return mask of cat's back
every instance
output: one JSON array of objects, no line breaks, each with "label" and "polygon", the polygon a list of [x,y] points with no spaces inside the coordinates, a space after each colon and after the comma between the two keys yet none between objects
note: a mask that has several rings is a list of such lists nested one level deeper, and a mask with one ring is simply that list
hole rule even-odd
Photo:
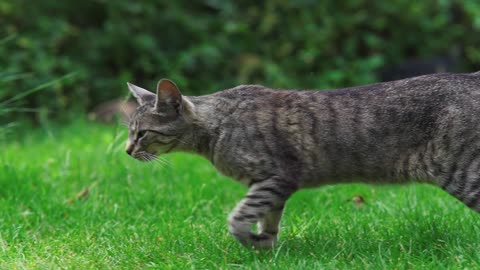
[{"label": "cat's back", "polygon": [[211,97],[241,101],[263,102],[264,101],[274,104],[276,100],[287,99],[316,100],[319,98],[339,99],[343,98],[354,99],[365,99],[367,98],[393,100],[397,97],[409,98],[407,97],[418,98],[434,95],[441,95],[445,97],[457,98],[464,96],[475,96],[480,95],[480,72],[475,73],[457,74],[443,73],[426,75],[394,81],[384,82],[352,87],[335,89],[310,89],[306,90],[300,89],[275,89],[260,85],[240,85],[236,87],[217,92]]},{"label": "cat's back", "polygon": [[258,85],[242,85],[216,93],[212,97],[223,122],[234,126],[242,122],[244,126],[254,126],[263,129],[266,133],[279,131],[291,136],[297,136],[296,133],[310,132],[322,135],[328,140],[327,134],[335,133],[333,140],[340,141],[344,135],[367,131],[371,140],[382,141],[388,136],[396,135],[397,143],[415,144],[420,140],[430,137],[435,129],[444,128],[449,120],[465,125],[480,125],[480,95],[480,72],[469,74],[433,74],[401,80],[333,90],[291,90],[273,89]]},{"label": "cat's back", "polygon": [[275,167],[271,164],[265,167],[287,168],[291,171],[312,179],[320,175],[332,177],[342,172],[368,176],[389,174],[385,168],[396,168],[406,160],[412,160],[411,155],[426,147],[436,138],[443,138],[452,128],[464,133],[480,131],[480,82],[480,74],[438,74],[423,76],[402,80],[356,87],[322,91],[310,90],[284,90],[272,89],[258,85],[242,85],[210,95],[211,109],[215,110],[216,134],[221,134],[215,149],[218,153],[217,160],[227,164],[231,158],[234,164],[242,157],[243,165],[258,161],[262,156],[265,163],[271,162],[269,157],[275,157]]}]

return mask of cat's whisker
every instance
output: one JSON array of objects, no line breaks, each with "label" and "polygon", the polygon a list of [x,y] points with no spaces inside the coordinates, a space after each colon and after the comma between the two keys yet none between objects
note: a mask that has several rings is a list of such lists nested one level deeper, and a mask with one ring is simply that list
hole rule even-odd
[{"label": "cat's whisker", "polygon": [[139,160],[143,159],[143,153],[142,152],[138,152],[134,154],[133,157],[137,159],[141,159]]},{"label": "cat's whisker", "polygon": [[156,159],[151,160],[153,161],[157,164],[163,167],[164,167],[167,165],[163,163]]},{"label": "cat's whisker", "polygon": [[161,163],[154,159],[150,159],[148,160],[152,162],[150,162],[148,163],[152,166],[156,166],[158,165],[162,167],[165,165]]},{"label": "cat's whisker", "polygon": [[156,156],[152,155],[150,157],[152,161],[154,161],[159,164],[164,165],[169,165],[160,158]]},{"label": "cat's whisker", "polygon": [[149,155],[149,159],[150,157],[151,161],[155,161],[156,163],[161,165],[164,166],[172,167],[172,164],[170,162],[163,158],[156,156],[152,154],[148,153]]},{"label": "cat's whisker", "polygon": [[140,160],[145,161],[150,161],[150,159],[148,155],[149,154],[144,151],[140,151],[142,152],[138,152],[136,155]]},{"label": "cat's whisker", "polygon": [[171,162],[164,158],[159,157],[155,157],[155,160],[165,165],[166,166],[171,167],[169,168],[173,167],[173,164]]},{"label": "cat's whisker", "polygon": [[153,161],[157,164],[161,165],[162,166],[170,166],[171,168],[171,164],[169,163],[165,160],[148,152],[142,151],[143,154],[145,158],[149,161]]}]

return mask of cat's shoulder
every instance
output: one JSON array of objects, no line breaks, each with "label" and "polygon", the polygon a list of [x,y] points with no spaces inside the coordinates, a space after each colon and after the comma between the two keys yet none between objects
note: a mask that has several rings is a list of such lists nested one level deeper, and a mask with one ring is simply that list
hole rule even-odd
[{"label": "cat's shoulder", "polygon": [[239,85],[232,88],[226,89],[215,93],[215,96],[219,96],[228,98],[249,97],[253,97],[265,95],[265,94],[273,91],[272,89],[261,85]]},{"label": "cat's shoulder", "polygon": [[262,85],[252,84],[249,84],[245,85],[239,85],[229,89],[223,90],[223,92],[233,92],[231,93],[240,92],[249,92],[260,91],[271,90],[267,87]]}]

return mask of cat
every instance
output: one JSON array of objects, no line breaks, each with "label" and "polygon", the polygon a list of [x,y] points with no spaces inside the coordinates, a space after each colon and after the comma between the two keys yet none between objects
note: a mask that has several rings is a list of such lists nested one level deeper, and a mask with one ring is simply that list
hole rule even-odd
[{"label": "cat", "polygon": [[[414,181],[438,185],[474,210],[480,211],[480,72],[468,74],[434,74],[395,81],[342,89],[319,91],[295,90],[276,90],[258,85],[245,85],[203,96],[183,96],[175,84],[166,78],[158,82],[156,94],[129,83],[128,87],[140,105],[131,117],[126,152],[137,160],[148,161],[155,159],[157,155],[178,151],[196,153],[205,157],[222,173],[248,186],[248,193],[236,206],[228,218],[229,232],[244,245],[256,248],[271,248],[277,241],[280,221],[286,200],[298,189],[337,183],[361,182],[372,183],[398,183]],[[257,233],[251,229],[257,223]]]}]

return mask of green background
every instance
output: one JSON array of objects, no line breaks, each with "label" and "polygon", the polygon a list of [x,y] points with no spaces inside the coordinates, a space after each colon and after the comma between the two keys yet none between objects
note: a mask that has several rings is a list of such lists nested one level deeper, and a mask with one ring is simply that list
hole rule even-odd
[{"label": "green background", "polygon": [[[369,1],[365,0],[287,1],[242,1],[220,0],[191,1],[23,0],[0,0],[0,269],[480,269],[480,216],[437,187],[427,185],[381,186],[358,184],[335,185],[299,191],[288,201],[277,248],[262,252],[242,247],[228,232],[226,218],[247,189],[219,174],[207,160],[191,154],[178,153],[160,156],[157,162],[141,163],[124,154],[127,128],[117,123],[106,125],[87,120],[87,114],[99,103],[128,95],[127,81],[152,89],[160,78],[168,77],[174,80],[185,94],[196,95],[213,92],[244,83],[257,83],[276,88],[321,89],[358,85],[426,72],[443,71],[437,66],[446,66],[448,71],[467,72],[480,70],[480,0]],[[355,203],[355,198],[363,198],[365,203]]]},{"label": "green background", "polygon": [[277,88],[329,88],[362,84],[381,80],[379,70],[414,59],[425,59],[454,54],[456,61],[455,71],[471,71],[480,69],[480,2],[475,0],[373,1],[364,0],[286,1],[181,0],[177,1],[109,1],[97,0],[77,1],[69,0],[15,1],[1,0],[0,5],[0,99],[11,97],[17,93],[73,72],[73,76],[49,88],[51,92],[32,95],[23,101],[28,108],[42,108],[43,115],[51,119],[69,120],[77,112],[87,111],[100,102],[127,94],[126,80],[151,89],[160,78],[167,77],[173,79],[185,93],[197,95],[232,87],[242,83],[258,83]]}]

